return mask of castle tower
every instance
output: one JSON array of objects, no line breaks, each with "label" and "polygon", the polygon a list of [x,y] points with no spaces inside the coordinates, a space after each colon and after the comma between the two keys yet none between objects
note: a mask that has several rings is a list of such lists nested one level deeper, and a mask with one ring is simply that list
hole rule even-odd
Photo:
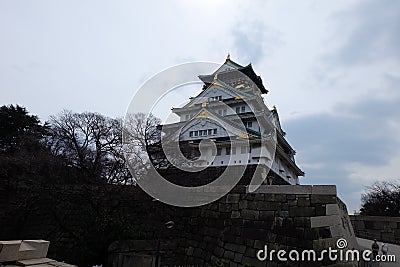
[{"label": "castle tower", "polygon": [[[190,99],[189,103],[182,107],[171,109],[179,118],[179,122],[163,125],[162,129],[164,140],[171,140],[178,141],[185,157],[196,161],[184,163],[193,167],[207,166],[211,169],[226,166],[245,165],[249,167],[260,165],[268,166],[269,173],[265,183],[271,184],[273,180],[281,184],[299,184],[299,176],[303,176],[304,172],[296,165],[294,157],[295,151],[285,139],[285,133],[281,127],[277,110],[275,106],[270,110],[265,104],[262,95],[269,92],[264,86],[261,77],[256,74],[251,65],[242,66],[231,60],[228,53],[226,60],[214,73],[207,75],[200,75],[199,78],[204,84],[201,91],[197,96]],[[262,140],[272,138],[271,130],[273,130],[273,153]]]}]

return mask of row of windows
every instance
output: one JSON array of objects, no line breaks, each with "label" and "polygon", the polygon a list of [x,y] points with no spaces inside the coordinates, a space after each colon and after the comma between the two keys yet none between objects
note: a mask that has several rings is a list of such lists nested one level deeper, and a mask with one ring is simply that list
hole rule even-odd
[{"label": "row of windows", "polygon": [[[235,159],[234,164],[239,163],[239,164],[243,162],[240,160],[236,161]],[[214,162],[212,162],[211,161],[211,165],[214,165]],[[248,160],[248,163],[251,163],[251,160]],[[221,164],[224,164],[224,161],[221,161]],[[259,159],[257,159],[256,162],[259,162]],[[208,162],[207,163],[208,166],[210,163]]]},{"label": "row of windows", "polygon": [[210,102],[217,101],[221,101],[222,100],[222,96],[216,96],[212,97],[209,97],[208,100]]},{"label": "row of windows", "polygon": [[189,135],[190,137],[205,136],[216,135],[217,133],[217,129],[209,129],[205,130],[191,131],[190,130]]},{"label": "row of windows", "polygon": [[245,127],[250,128],[252,127],[252,122],[250,121],[246,121],[248,122],[244,122]]},{"label": "row of windows", "polygon": [[[236,155],[237,151],[237,147],[225,147],[225,154],[228,155]],[[243,154],[251,153],[251,147],[249,146],[241,146],[240,149],[240,153]],[[222,147],[221,149],[220,147],[215,150],[212,151],[212,155],[215,156],[220,156],[222,153]]]},{"label": "row of windows", "polygon": [[236,107],[236,112],[237,114],[241,113],[245,113],[246,111],[246,107],[244,106],[240,106],[242,107]]}]

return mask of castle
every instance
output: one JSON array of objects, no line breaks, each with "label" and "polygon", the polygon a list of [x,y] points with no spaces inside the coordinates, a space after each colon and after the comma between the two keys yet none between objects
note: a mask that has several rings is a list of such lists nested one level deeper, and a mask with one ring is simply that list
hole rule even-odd
[{"label": "castle", "polygon": [[215,71],[211,74],[198,76],[203,83],[202,91],[195,97],[191,97],[189,102],[182,107],[172,108],[172,112],[179,116],[179,122],[163,125],[162,130],[164,140],[178,142],[182,153],[188,161],[179,159],[175,164],[181,167],[199,169],[243,165],[248,167],[265,166],[269,171],[265,184],[299,184],[299,177],[304,176],[304,172],[298,167],[295,161],[295,151],[285,138],[285,133],[281,127],[277,110],[275,106],[270,110],[265,104],[263,97],[269,91],[264,87],[261,77],[254,72],[252,65],[242,66],[231,60],[229,53],[224,63]]}]

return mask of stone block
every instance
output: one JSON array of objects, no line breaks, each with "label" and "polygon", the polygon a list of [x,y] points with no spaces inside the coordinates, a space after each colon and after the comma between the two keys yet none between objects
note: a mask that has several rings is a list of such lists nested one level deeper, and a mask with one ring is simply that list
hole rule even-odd
[{"label": "stone block", "polygon": [[23,240],[20,247],[19,252],[19,257],[18,255],[19,260],[32,259],[45,258],[47,255],[48,250],[50,242],[49,241],[41,240]]},{"label": "stone block", "polygon": [[241,214],[242,214],[242,218],[247,219],[258,219],[259,215],[259,212],[254,210],[243,210]]},{"label": "stone block", "polygon": [[324,204],[313,204],[314,207],[315,205],[316,211],[316,216],[324,216],[328,215],[326,213],[326,205]]},{"label": "stone block", "polygon": [[17,265],[27,266],[34,265],[44,264],[54,262],[56,261],[48,258],[37,258],[35,259],[29,259],[21,260],[17,261]]},{"label": "stone block", "polygon": [[[253,193],[257,193],[278,194],[289,194],[287,195],[294,194],[311,194],[312,192],[312,186],[310,185],[262,185]],[[253,192],[249,192],[248,188],[247,187],[247,192],[251,193]]]},{"label": "stone block", "polygon": [[313,241],[313,248],[317,251],[321,251],[330,247],[334,249],[336,248],[336,246],[337,238],[331,237],[333,238],[329,238],[316,240]]},{"label": "stone block", "polygon": [[232,260],[234,259],[235,253],[231,251],[227,250],[225,250],[224,255],[223,254],[224,258]]},{"label": "stone block", "polygon": [[245,253],[246,247],[247,246],[230,243],[227,243],[225,246],[225,249],[231,251],[239,253]]},{"label": "stone block", "polygon": [[341,225],[342,221],[341,222],[341,217],[337,215],[332,215],[328,216],[322,216],[312,217],[311,220],[311,228],[323,227],[337,225]]},{"label": "stone block", "polygon": [[0,262],[14,261],[18,260],[19,250],[20,246],[22,242],[21,240],[15,240],[13,241],[0,241]]},{"label": "stone block", "polygon": [[313,186],[312,187],[312,194],[325,195],[335,195],[337,194],[336,185],[315,185]]},{"label": "stone block", "polygon": [[238,211],[232,211],[231,216],[231,218],[240,218],[241,216],[240,217],[240,212]]},{"label": "stone block", "polygon": [[338,224],[339,225],[336,225],[330,226],[330,230],[332,238],[333,237],[344,237],[346,235],[346,231],[343,226]]},{"label": "stone block", "polygon": [[242,200],[237,204],[239,205],[239,209],[243,209],[247,208],[248,203],[247,200]]},{"label": "stone block", "polygon": [[243,257],[243,254],[241,253],[235,253],[234,261],[240,263]]},{"label": "stone block", "polygon": [[226,199],[226,203],[238,203],[239,201],[240,195],[238,194],[228,194]]},{"label": "stone block", "polygon": [[310,198],[306,197],[301,197],[297,199],[297,205],[303,207],[310,206]]},{"label": "stone block", "polygon": [[315,194],[311,195],[311,204],[336,204],[337,201],[336,196],[337,195],[313,195]]},{"label": "stone block", "polygon": [[340,214],[340,210],[338,205],[336,204],[327,204],[326,207],[326,215],[338,215]]},{"label": "stone block", "polygon": [[276,194],[275,199],[276,202],[286,202],[287,200],[287,195],[285,194]]},{"label": "stone block", "polygon": [[313,207],[298,207],[294,206],[289,208],[289,213],[291,217],[310,217],[315,216],[315,208]]},{"label": "stone block", "polygon": [[263,206],[263,210],[272,211],[277,211],[281,210],[281,206],[282,204],[278,202],[265,202]]},{"label": "stone block", "polygon": [[259,219],[262,220],[273,220],[274,218],[274,211],[260,211],[259,214]]}]

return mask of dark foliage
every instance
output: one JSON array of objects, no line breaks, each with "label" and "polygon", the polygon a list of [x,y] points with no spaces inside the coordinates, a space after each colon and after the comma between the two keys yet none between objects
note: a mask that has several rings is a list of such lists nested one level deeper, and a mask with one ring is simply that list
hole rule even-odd
[{"label": "dark foliage", "polygon": [[362,207],[360,210],[361,215],[382,216],[400,216],[400,184],[398,183],[378,182],[367,188],[367,192],[362,195]]}]

